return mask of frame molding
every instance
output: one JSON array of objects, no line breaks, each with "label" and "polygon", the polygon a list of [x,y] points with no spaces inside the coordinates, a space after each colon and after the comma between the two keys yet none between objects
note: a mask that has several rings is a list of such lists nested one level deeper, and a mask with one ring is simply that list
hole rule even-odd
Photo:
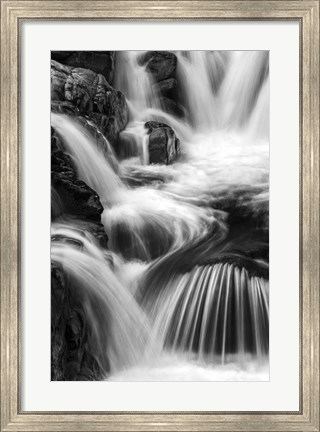
[{"label": "frame molding", "polygon": [[[1,431],[181,431],[185,430],[194,431],[319,431],[319,265],[320,254],[319,197],[319,22],[319,0],[190,0],[166,1],[133,0],[77,1],[33,0],[1,1],[1,234]],[[20,262],[20,170],[19,108],[20,100],[19,69],[19,22],[27,20],[117,19],[131,20],[136,19],[156,20],[161,19],[266,20],[299,20],[301,33],[300,74],[300,198],[300,257],[301,279],[300,297],[301,301],[300,324],[301,372],[300,395],[301,400],[299,412],[282,412],[236,413],[228,412],[198,413],[194,412],[182,413],[70,413],[22,413],[19,405],[19,332]]]}]

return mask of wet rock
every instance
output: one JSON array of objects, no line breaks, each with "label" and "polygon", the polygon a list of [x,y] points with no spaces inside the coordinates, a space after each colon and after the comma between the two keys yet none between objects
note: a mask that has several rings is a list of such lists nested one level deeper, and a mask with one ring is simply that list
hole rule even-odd
[{"label": "wet rock", "polygon": [[114,72],[114,67],[115,51],[53,51],[51,54],[51,59],[59,62],[67,66],[84,68],[85,69],[89,69],[95,72],[95,73],[103,75],[110,84],[113,80]]},{"label": "wet rock", "polygon": [[151,73],[155,82],[161,81],[174,76],[176,70],[177,62],[177,57],[173,53],[166,51],[148,51],[147,53],[143,54],[139,60],[140,65],[146,65],[146,70]]},{"label": "wet rock", "polygon": [[160,99],[161,105],[164,109],[167,112],[177,117],[181,118],[185,116],[185,112],[184,108],[182,108],[180,104],[166,97],[161,97]]},{"label": "wet rock", "polygon": [[52,152],[51,155],[51,185],[58,195],[66,213],[74,215],[78,215],[82,217],[100,222],[101,218],[101,214],[103,211],[103,207],[96,192],[93,190],[85,183],[77,178],[77,174],[70,157],[62,149],[62,144],[57,135],[53,134],[51,141]]},{"label": "wet rock", "polygon": [[82,181],[74,178],[74,177],[64,173],[58,173],[56,172],[52,174],[52,184],[59,195],[64,205],[65,212],[71,214],[90,219],[100,222],[100,218],[103,211],[103,207],[99,199],[99,196],[88,186]]},{"label": "wet rock", "polygon": [[156,164],[170,164],[176,158],[180,151],[180,144],[179,140],[176,136],[172,128],[166,124],[153,121],[148,121],[145,125],[149,135],[149,162]]},{"label": "wet rock", "polygon": [[[125,97],[122,93],[114,89],[108,82],[104,76],[88,69],[68,67],[53,60],[51,62],[51,98],[53,106],[71,111],[70,105],[73,105],[75,113],[90,118],[101,130],[111,144],[116,145],[118,140],[119,132],[125,128],[128,120],[128,110]],[[65,105],[60,105],[62,101]]]},{"label": "wet rock", "polygon": [[51,102],[51,111],[55,113],[64,114],[72,116],[80,115],[80,111],[70,102],[66,101],[62,101],[54,100],[52,101]]},{"label": "wet rock", "polygon": [[177,80],[173,78],[169,78],[162,81],[158,82],[153,85],[154,90],[160,95],[174,100],[176,98],[177,84]]},{"label": "wet rock", "polygon": [[64,221],[74,216],[78,217],[71,223],[75,226],[79,226],[92,234],[98,241],[103,248],[107,248],[108,237],[101,222],[101,215],[103,211],[103,207],[96,192],[92,189],[84,182],[78,179],[77,172],[70,156],[64,151],[63,144],[59,137],[52,127],[51,132],[51,173],[52,207],[51,216],[52,214],[52,221],[56,221],[59,218],[63,217]]},{"label": "wet rock", "polygon": [[77,294],[78,290],[64,273],[63,268],[58,264],[52,261],[51,266],[51,380],[56,381],[68,381],[79,380],[83,381],[92,380],[99,380],[105,375],[106,371],[102,371],[97,361],[89,351],[88,346],[88,341],[91,331],[88,325],[83,308],[77,298]]}]

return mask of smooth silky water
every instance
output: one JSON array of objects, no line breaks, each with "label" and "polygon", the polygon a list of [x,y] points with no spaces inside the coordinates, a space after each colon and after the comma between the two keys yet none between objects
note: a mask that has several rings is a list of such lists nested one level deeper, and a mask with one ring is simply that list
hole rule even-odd
[{"label": "smooth silky water", "polygon": [[[264,52],[178,52],[177,78],[186,115],[182,120],[165,111],[153,87],[152,78],[138,61],[143,52],[123,52],[117,55],[114,86],[125,94],[129,109],[129,123],[120,135],[121,153],[117,162],[111,147],[104,153],[84,126],[76,120],[62,114],[52,114],[52,124],[61,137],[77,168],[79,177],[97,192],[104,207],[102,221],[109,238],[109,251],[102,251],[94,239],[73,221],[53,225],[52,259],[62,264],[66,272],[77,281],[83,293],[84,306],[94,334],[93,349],[102,368],[106,361],[112,370],[108,380],[125,381],[257,381],[269,379],[269,288],[267,259],[254,259],[254,250],[266,246],[268,233],[269,171],[269,91],[268,54]],[[181,141],[181,157],[171,165],[148,165],[148,137],[143,125],[148,120],[161,121],[171,126]],[[238,221],[238,213],[259,221],[257,230]],[[54,191],[54,206],[60,206],[59,200]],[[140,186],[130,187],[130,180],[135,180]],[[227,217],[234,214],[231,226]]]}]

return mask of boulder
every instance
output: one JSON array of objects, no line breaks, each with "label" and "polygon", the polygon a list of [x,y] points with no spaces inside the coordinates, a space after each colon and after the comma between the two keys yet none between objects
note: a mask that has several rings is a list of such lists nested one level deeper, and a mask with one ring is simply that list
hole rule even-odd
[{"label": "boulder", "polygon": [[184,117],[185,113],[184,107],[183,109],[180,104],[169,98],[165,97],[161,97],[160,100],[161,105],[165,111],[175,116],[180,118]]},{"label": "boulder", "polygon": [[52,184],[64,205],[64,209],[67,214],[77,215],[82,218],[87,218],[100,222],[102,211],[103,213],[103,207],[99,200],[99,196],[88,186],[82,181],[77,179],[73,176],[63,173],[52,172]]},{"label": "boulder", "polygon": [[59,62],[63,64],[68,66],[80,68],[89,69],[95,72],[95,73],[103,75],[109,83],[112,83],[114,74],[114,69],[115,51],[51,51],[51,59]]},{"label": "boulder", "polygon": [[51,380],[56,381],[71,381],[78,380],[85,381],[102,379],[109,370],[101,369],[97,361],[89,351],[88,345],[88,339],[90,339],[91,330],[86,319],[84,310],[77,296],[78,290],[65,274],[62,267],[57,262],[51,262]]},{"label": "boulder", "polygon": [[70,157],[60,149],[61,147],[61,143],[57,136],[53,135],[51,142],[52,149],[51,158],[51,184],[59,198],[63,206],[65,213],[80,216],[85,219],[94,220],[100,222],[101,218],[101,214],[103,211],[103,207],[96,192],[90,188],[87,184],[77,178],[77,174]]},{"label": "boulder", "polygon": [[146,70],[151,73],[155,82],[161,81],[169,78],[174,76],[175,74],[177,63],[177,57],[173,53],[166,51],[149,51],[140,57],[139,62],[142,65],[146,65]]},{"label": "boulder", "polygon": [[145,123],[145,127],[149,136],[149,162],[152,164],[170,164],[176,158],[180,151],[180,144],[179,140],[175,135],[175,133],[171,127],[166,124],[154,121],[150,121]]},{"label": "boulder", "polygon": [[104,76],[88,69],[78,68],[74,68],[60,64],[57,61],[51,60],[51,97],[52,105],[61,108],[66,108],[70,111],[72,105],[77,114],[91,119],[101,130],[111,144],[116,145],[118,140],[119,132],[125,128],[128,120],[128,109],[125,97],[121,92],[114,89],[108,82]]},{"label": "boulder", "polygon": [[101,222],[101,215],[103,211],[103,207],[96,192],[92,189],[84,182],[78,179],[77,172],[70,156],[64,151],[63,144],[53,128],[51,128],[51,189],[52,193],[51,202],[51,213],[52,221],[56,221],[62,216],[64,221],[76,217],[71,225],[77,226],[91,233],[98,241],[103,248],[107,248],[108,241],[108,237]]},{"label": "boulder", "polygon": [[173,78],[169,78],[162,81],[158,82],[153,85],[153,87],[156,93],[161,96],[167,97],[171,99],[176,99],[177,83],[176,79]]}]

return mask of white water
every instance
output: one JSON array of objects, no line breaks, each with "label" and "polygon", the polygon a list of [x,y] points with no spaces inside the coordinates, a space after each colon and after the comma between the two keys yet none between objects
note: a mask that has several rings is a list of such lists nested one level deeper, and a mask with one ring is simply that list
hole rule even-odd
[{"label": "white water", "polygon": [[148,350],[150,356],[152,349],[151,342],[151,331],[148,318],[130,293],[122,284],[110,266],[110,256],[99,248],[92,236],[87,233],[84,236],[82,231],[72,228],[66,224],[53,224],[52,231],[51,259],[61,265],[68,276],[74,280],[71,284],[74,296],[79,296],[89,326],[91,330],[90,349],[103,371],[108,369],[106,361],[110,362],[111,373],[142,362]]},{"label": "white water", "polygon": [[[186,111],[186,119],[179,119],[164,111],[152,89],[152,78],[138,62],[139,52],[118,54],[115,86],[126,94],[130,112],[130,122],[120,136],[123,153],[118,172],[126,178],[141,179],[141,186],[133,188],[126,185],[86,131],[76,122],[64,116],[53,114],[53,125],[60,134],[75,162],[80,177],[98,193],[105,209],[102,218],[109,240],[114,266],[108,267],[101,256],[92,256],[61,243],[55,256],[61,262],[67,259],[64,267],[88,288],[98,292],[108,280],[125,300],[113,310],[120,317],[122,306],[126,311],[114,330],[113,341],[117,339],[117,329],[123,319],[121,343],[113,345],[112,363],[121,365],[109,379],[125,380],[263,380],[268,378],[268,281],[261,277],[251,276],[241,267],[226,264],[206,265],[195,265],[192,269],[176,271],[173,262],[195,262],[211,254],[230,249],[228,213],[220,210],[218,204],[223,199],[230,199],[240,190],[244,191],[237,201],[237,206],[245,205],[246,210],[264,218],[264,230],[269,226],[265,210],[268,205],[269,129],[269,83],[267,75],[267,58],[265,53],[217,53],[194,52],[187,55],[178,52],[178,75]],[[143,123],[149,120],[157,120],[169,124],[181,140],[183,157],[171,166],[148,165],[148,142]],[[145,312],[151,326],[143,340],[149,339],[146,352],[132,334],[144,326],[139,319]],[[142,302],[143,312],[131,295],[136,292],[138,300],[144,291],[146,300]],[[189,251],[191,245],[203,241],[205,246]],[[107,294],[102,303],[107,310],[109,300]],[[233,254],[237,251],[241,244],[231,248]],[[94,322],[94,311],[88,314]],[[244,304],[243,296],[248,296],[248,301]],[[206,246],[208,236],[213,237]],[[127,327],[132,318],[132,328]]]},{"label": "white water", "polygon": [[72,157],[77,168],[79,178],[85,182],[97,192],[103,205],[107,206],[117,201],[119,196],[124,187],[118,176],[113,170],[104,153],[99,148],[83,126],[78,123],[67,116],[61,114],[51,113],[51,122],[57,133],[62,136],[65,147]]},{"label": "white water", "polygon": [[153,89],[153,82],[151,76],[146,71],[146,65],[139,65],[139,58],[146,52],[140,51],[124,51],[117,53],[115,81],[114,86],[126,95],[127,99],[140,111],[144,110],[151,107],[158,108],[160,104]]},{"label": "white water", "polygon": [[189,117],[189,122],[193,127],[203,131],[207,131],[217,124],[218,112],[218,108],[216,98],[211,88],[210,67],[208,53],[204,51],[190,51],[187,55],[178,53],[178,67],[177,71],[178,81],[182,83],[182,91],[185,96],[185,103]]},{"label": "white water", "polygon": [[[268,350],[267,344],[268,308],[268,282],[262,278],[256,277],[249,277],[247,271],[229,264],[219,264],[212,266],[196,267],[190,272],[171,280],[168,286],[163,286],[159,295],[156,300],[151,296],[147,302],[146,309],[156,331],[160,342],[164,346],[168,346],[175,352],[180,350],[191,354],[195,351],[197,357],[209,363],[230,363],[229,357],[239,364],[244,365],[248,350],[252,351],[259,360],[264,363]],[[173,282],[176,288],[173,293],[171,289]]]}]

